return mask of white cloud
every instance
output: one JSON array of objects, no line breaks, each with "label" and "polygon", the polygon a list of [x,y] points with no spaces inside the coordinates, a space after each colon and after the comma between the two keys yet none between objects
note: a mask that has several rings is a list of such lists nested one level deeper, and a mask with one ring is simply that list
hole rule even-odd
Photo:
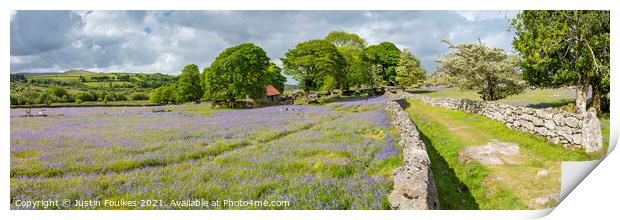
[{"label": "white cloud", "polygon": [[284,53],[298,43],[311,39],[321,38],[331,31],[346,31],[356,33],[365,38],[370,45],[386,41],[393,42],[402,49],[407,48],[422,59],[422,65],[431,71],[435,64],[433,60],[448,50],[441,40],[448,39],[458,42],[477,42],[478,38],[489,45],[506,49],[511,47],[512,33],[506,31],[508,27],[508,19],[514,17],[515,12],[495,11],[472,12],[468,11],[259,11],[175,11],[171,12],[157,11],[19,11],[11,13],[11,72],[62,71],[73,69],[88,69],[96,71],[131,72],[158,72],[176,74],[187,64],[194,63],[203,69],[221,52],[228,47],[247,42],[252,42],[262,47],[276,64]]},{"label": "white cloud", "polygon": [[513,11],[498,11],[492,10],[494,11],[456,11],[456,12],[468,21],[473,22],[479,21],[494,20],[498,19],[513,18],[517,12]]}]

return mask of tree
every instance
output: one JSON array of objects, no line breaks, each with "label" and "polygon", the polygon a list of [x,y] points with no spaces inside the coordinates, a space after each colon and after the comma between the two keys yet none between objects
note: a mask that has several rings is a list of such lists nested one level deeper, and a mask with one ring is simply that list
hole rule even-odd
[{"label": "tree", "polygon": [[320,88],[324,79],[328,76],[336,78],[341,78],[346,62],[335,46],[325,40],[316,39],[297,44],[295,48],[286,52],[285,57],[281,58],[284,66],[284,73],[290,76],[299,82],[299,86],[303,89],[306,99],[310,91]]},{"label": "tree", "polygon": [[202,72],[201,78],[202,80],[202,84],[204,87],[204,93],[203,98],[208,99],[206,100],[211,100],[211,96],[210,93],[211,89],[209,88],[210,86],[210,82],[208,81],[210,72],[210,67],[205,67]]},{"label": "tree", "polygon": [[24,86],[20,87],[17,87],[16,90],[18,92],[22,92],[22,94],[25,100],[25,104],[27,105],[26,113],[26,117],[30,117],[32,116],[31,111],[32,106],[35,102],[35,98],[37,97],[37,93],[31,88],[31,82],[27,81]]},{"label": "tree", "polygon": [[370,73],[368,79],[368,86],[373,89],[377,87],[381,87],[386,85],[387,84],[385,80],[383,78],[383,67],[379,64],[369,65],[369,71]]},{"label": "tree", "polygon": [[328,34],[325,38],[325,40],[331,43],[338,48],[343,47],[348,47],[360,49],[364,49],[366,47],[366,43],[365,40],[356,34],[349,33],[340,31],[333,31]]},{"label": "tree", "polygon": [[577,113],[582,113],[586,111],[586,102],[590,84],[593,88],[593,98],[592,107],[600,112],[600,95],[609,91],[610,22],[610,11],[522,11],[513,21],[513,26],[516,32],[516,36],[513,41],[513,45],[520,56],[524,77],[532,85],[551,88],[566,85],[574,85],[576,89],[576,97],[575,104]]},{"label": "tree", "polygon": [[[162,86],[152,91],[149,97],[150,97],[150,101],[153,103],[162,104],[166,104],[170,103],[175,104],[180,100],[177,96],[176,92],[177,88],[176,85],[165,85],[167,86]],[[109,96],[105,96],[106,98]]]},{"label": "tree", "polygon": [[251,43],[244,43],[227,49],[217,56],[211,65],[207,74],[205,74],[205,82],[209,84],[205,88],[209,97],[213,99],[223,99],[231,102],[237,99],[243,99],[247,97],[254,99],[265,97],[265,86],[267,85],[269,78],[267,70],[269,66],[269,58],[263,49]]},{"label": "tree", "polygon": [[412,54],[408,49],[404,49],[400,57],[396,71],[396,75],[395,79],[398,85],[402,87],[407,88],[418,86],[426,79],[426,70],[420,66],[421,63],[419,59]]},{"label": "tree", "polygon": [[177,97],[179,98],[178,102],[184,102],[191,101],[198,102],[203,97],[204,93],[204,88],[202,84],[202,81],[200,77],[200,72],[196,64],[187,64],[183,69],[177,82]]},{"label": "tree", "polygon": [[456,78],[458,84],[461,89],[470,90],[477,92],[483,100],[498,100],[521,92],[526,88],[526,83],[521,79],[521,75],[516,71],[517,63],[517,59],[513,56],[509,56],[501,49],[488,47],[483,44],[464,44],[454,45],[449,42],[445,41],[449,46],[449,48],[456,49],[451,51],[441,59],[437,61],[439,64],[438,71],[443,72]]},{"label": "tree", "polygon": [[[355,34],[344,32],[331,32],[324,38],[335,46],[344,58],[346,63],[342,78],[339,82],[335,82],[340,90],[340,91],[347,90],[351,87],[360,87],[364,82],[363,78],[369,74],[367,65],[363,59],[363,52],[366,46],[366,43],[364,39]],[[336,81],[335,77],[334,79],[330,79],[330,81]]]},{"label": "tree", "polygon": [[377,45],[373,45],[368,47],[364,50],[365,58],[369,63],[381,65],[383,78],[387,85],[393,86],[397,84],[395,79],[396,75],[396,67],[398,63],[400,56],[401,51],[392,43],[388,42],[384,42]]},{"label": "tree", "polygon": [[286,77],[281,74],[282,70],[282,69],[272,62],[270,62],[268,67],[267,70],[267,84],[271,84],[272,85],[282,93],[284,90],[284,84],[287,80]]}]

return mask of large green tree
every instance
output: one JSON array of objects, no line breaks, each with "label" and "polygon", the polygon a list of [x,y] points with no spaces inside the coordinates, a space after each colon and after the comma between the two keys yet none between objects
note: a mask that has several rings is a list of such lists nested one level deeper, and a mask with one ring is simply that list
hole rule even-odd
[{"label": "large green tree", "polygon": [[265,87],[268,82],[268,76],[269,58],[263,49],[251,43],[244,43],[227,49],[217,56],[205,74],[206,91],[208,98],[218,100],[216,99],[231,101],[248,97],[254,99],[265,97]]},{"label": "large green tree", "polygon": [[379,44],[367,47],[364,51],[365,56],[364,56],[367,61],[373,64],[379,64],[382,68],[382,72],[383,78],[387,85],[393,86],[396,85],[396,67],[398,64],[401,52],[393,43],[387,42],[383,42]]},{"label": "large green tree", "polygon": [[328,34],[325,39],[334,45],[345,59],[346,63],[342,79],[337,83],[340,91],[347,90],[351,87],[361,87],[365,82],[366,77],[370,74],[368,65],[363,58],[363,52],[366,46],[366,41],[356,34],[336,31]]},{"label": "large green tree", "polygon": [[177,82],[177,95],[180,102],[186,102],[191,101],[198,102],[203,97],[204,93],[204,87],[203,87],[199,69],[197,65],[193,64],[187,64],[183,69]]},{"label": "large green tree", "polygon": [[521,59],[520,63],[525,79],[532,85],[544,87],[557,87],[565,85],[574,85],[576,89],[576,112],[581,113],[586,112],[586,104],[589,87],[593,86],[593,99],[592,106],[600,112],[600,95],[609,91],[610,11],[523,11],[517,15],[513,22],[513,26],[516,31],[516,36],[513,41],[513,45],[519,54]]},{"label": "large green tree", "polygon": [[526,84],[517,70],[517,61],[516,57],[507,55],[503,50],[496,48],[490,48],[481,43],[477,44],[464,44],[454,45],[449,42],[445,41],[452,50],[441,59],[436,62],[440,63],[437,67],[439,72],[444,72],[455,78],[460,88],[477,92],[483,100],[496,100],[522,92],[525,88]]},{"label": "large green tree", "polygon": [[287,80],[285,76],[282,75],[282,69],[274,63],[272,62],[271,61],[267,69],[267,76],[268,76],[267,80],[267,84],[271,84],[272,85],[282,93],[284,90],[284,84]]},{"label": "large green tree", "polygon": [[398,85],[404,88],[408,88],[420,86],[420,85],[426,78],[426,70],[421,67],[421,63],[419,58],[415,57],[408,49],[404,49],[401,54],[398,65],[396,69],[396,75],[395,79]]},{"label": "large green tree", "polygon": [[345,60],[334,45],[325,40],[319,39],[300,43],[294,48],[285,53],[285,57],[281,58],[284,66],[284,73],[290,76],[299,82],[299,85],[304,91],[306,98],[310,91],[320,88],[323,82],[328,76],[337,79],[341,78],[346,64]]}]

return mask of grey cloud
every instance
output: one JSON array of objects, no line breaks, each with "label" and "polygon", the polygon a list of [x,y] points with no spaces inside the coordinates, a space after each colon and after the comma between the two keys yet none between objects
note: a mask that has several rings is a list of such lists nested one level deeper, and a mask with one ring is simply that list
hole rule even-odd
[{"label": "grey cloud", "polygon": [[14,15],[11,21],[10,31],[11,41],[11,55],[28,55],[40,53],[60,48],[70,44],[75,37],[76,33],[82,25],[81,19],[79,15],[73,12],[63,11],[20,11]]},{"label": "grey cloud", "polygon": [[[370,45],[386,41],[393,42],[402,49],[407,48],[422,59],[423,66],[431,72],[435,65],[434,60],[449,49],[440,40],[447,39],[456,42],[476,42],[480,39],[490,45],[510,50],[513,33],[507,32],[508,20],[515,15],[511,12],[400,11],[171,11],[118,11],[66,12],[18,11],[11,20],[11,72],[42,70],[90,69],[104,71],[127,71],[177,73],[188,63],[196,63],[202,68],[210,64],[215,57],[226,48],[244,42],[252,42],[262,47],[274,61],[278,61],[287,50],[306,40],[324,37],[329,31],[346,31],[356,33],[365,38]],[[143,31],[148,27],[150,34]]]}]

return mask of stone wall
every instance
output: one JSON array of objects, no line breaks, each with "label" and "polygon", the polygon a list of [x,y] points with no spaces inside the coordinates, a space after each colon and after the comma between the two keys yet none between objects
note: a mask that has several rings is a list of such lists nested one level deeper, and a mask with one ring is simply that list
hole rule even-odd
[{"label": "stone wall", "polygon": [[430,160],[427,153],[425,145],[421,139],[417,128],[408,115],[396,100],[391,99],[387,101],[385,108],[391,123],[398,131],[400,135],[400,140],[399,144],[404,147],[403,154],[403,158],[404,162],[402,166],[395,169],[393,174],[394,184],[394,188],[388,199],[393,209],[400,209],[405,210],[414,209],[418,210],[435,209],[439,209],[439,202],[435,185],[430,167]]},{"label": "stone wall", "polygon": [[561,144],[567,148],[581,148],[588,152],[596,152],[602,148],[602,139],[600,122],[596,116],[596,113],[589,111],[584,114],[576,114],[560,110],[538,109],[523,107],[519,107],[495,102],[481,101],[477,101],[465,99],[443,98],[432,98],[428,96],[406,93],[398,93],[391,95],[400,98],[413,98],[424,102],[433,106],[456,110],[462,110],[469,113],[479,114],[491,119],[502,122],[511,128],[521,131],[536,134],[545,137],[552,143]]}]

